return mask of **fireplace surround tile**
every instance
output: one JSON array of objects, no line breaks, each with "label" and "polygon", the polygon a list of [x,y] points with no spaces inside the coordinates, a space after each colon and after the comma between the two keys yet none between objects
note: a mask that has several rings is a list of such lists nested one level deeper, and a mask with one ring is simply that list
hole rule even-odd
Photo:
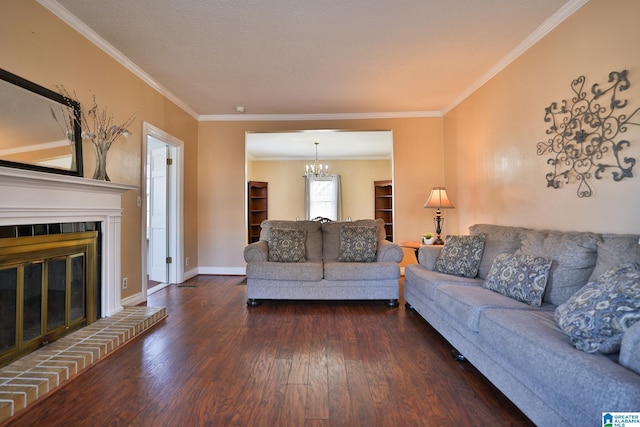
[{"label": "fireplace surround tile", "polygon": [[57,223],[53,223],[55,224],[49,224],[47,225],[48,229],[48,234],[59,234],[63,231],[62,230],[61,224]]},{"label": "fireplace surround tile", "polygon": [[34,236],[43,235],[48,235],[49,233],[47,224],[37,224],[33,226],[33,234]]},{"label": "fireplace surround tile", "polygon": [[31,225],[21,225],[17,226],[17,236],[20,237],[28,237],[33,236],[33,226]]},{"label": "fireplace surround tile", "polygon": [[0,226],[0,238],[13,238],[17,237],[17,233],[16,228],[15,226]]},{"label": "fireplace surround tile", "polygon": [[51,223],[26,224],[22,225],[0,225],[0,239],[6,238],[25,237],[44,235],[49,235],[65,233],[71,233],[89,231],[100,231],[100,223],[93,221],[83,221],[79,222]]}]

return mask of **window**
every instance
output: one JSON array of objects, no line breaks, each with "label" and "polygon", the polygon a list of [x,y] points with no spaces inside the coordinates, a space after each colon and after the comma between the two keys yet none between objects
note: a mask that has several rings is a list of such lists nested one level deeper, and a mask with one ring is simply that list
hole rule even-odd
[{"label": "window", "polygon": [[342,214],[340,183],[340,175],[333,175],[328,177],[305,177],[305,215],[308,220],[318,217],[328,218],[335,221],[340,221]]}]

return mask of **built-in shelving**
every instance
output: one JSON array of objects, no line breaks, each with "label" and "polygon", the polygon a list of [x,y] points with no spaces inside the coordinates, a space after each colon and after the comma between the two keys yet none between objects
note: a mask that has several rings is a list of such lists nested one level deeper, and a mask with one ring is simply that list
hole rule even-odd
[{"label": "built-in shelving", "polygon": [[259,181],[248,181],[248,242],[251,243],[259,240],[262,221],[268,219],[268,183]]},{"label": "built-in shelving", "polygon": [[393,188],[391,180],[383,180],[381,181],[374,181],[374,217],[383,219],[385,223],[386,239],[393,242]]}]

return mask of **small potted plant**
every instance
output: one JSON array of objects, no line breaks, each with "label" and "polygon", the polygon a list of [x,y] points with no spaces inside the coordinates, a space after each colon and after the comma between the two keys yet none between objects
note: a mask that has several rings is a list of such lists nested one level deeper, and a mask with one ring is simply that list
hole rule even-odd
[{"label": "small potted plant", "polygon": [[425,232],[421,237],[421,244],[426,245],[432,245],[435,239],[435,235],[434,234],[430,232]]}]

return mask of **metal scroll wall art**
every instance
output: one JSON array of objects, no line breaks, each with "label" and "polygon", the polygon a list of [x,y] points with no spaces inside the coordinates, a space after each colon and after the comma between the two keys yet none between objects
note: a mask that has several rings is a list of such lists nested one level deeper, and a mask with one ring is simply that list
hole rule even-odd
[{"label": "metal scroll wall art", "polygon": [[626,109],[628,101],[618,99],[619,93],[629,88],[628,70],[609,73],[608,87],[602,89],[599,84],[592,84],[590,98],[585,90],[585,77],[581,76],[571,82],[571,89],[575,95],[571,100],[564,100],[559,103],[555,102],[545,109],[544,121],[552,124],[545,133],[550,136],[548,140],[537,144],[537,155],[551,155],[547,162],[554,170],[546,174],[547,187],[560,188],[562,183],[578,183],[577,195],[581,198],[593,196],[592,178],[601,179],[609,170],[615,182],[632,177],[632,169],[636,162],[635,158],[623,157],[621,153],[624,148],[630,146],[630,141],[621,138],[621,134],[625,133],[629,125],[640,125],[640,122],[633,122],[634,117],[640,108],[635,109],[631,114],[624,114],[621,110]]}]

